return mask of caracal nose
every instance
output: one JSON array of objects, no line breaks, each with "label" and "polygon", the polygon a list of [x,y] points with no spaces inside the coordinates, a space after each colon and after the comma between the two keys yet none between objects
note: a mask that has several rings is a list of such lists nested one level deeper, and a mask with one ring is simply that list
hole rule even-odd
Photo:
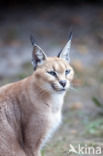
[{"label": "caracal nose", "polygon": [[59,83],[63,86],[61,87],[65,87],[67,82],[65,81],[67,80],[60,80]]}]

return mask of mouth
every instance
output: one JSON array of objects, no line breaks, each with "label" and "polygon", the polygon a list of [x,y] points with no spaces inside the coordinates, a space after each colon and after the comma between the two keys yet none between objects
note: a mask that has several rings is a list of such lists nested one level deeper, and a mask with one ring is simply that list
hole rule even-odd
[{"label": "mouth", "polygon": [[66,91],[66,89],[64,88],[62,89],[58,90],[60,91]]},{"label": "mouth", "polygon": [[54,90],[58,92],[62,92],[66,91],[66,88],[56,88],[53,84],[51,85],[53,89]]}]

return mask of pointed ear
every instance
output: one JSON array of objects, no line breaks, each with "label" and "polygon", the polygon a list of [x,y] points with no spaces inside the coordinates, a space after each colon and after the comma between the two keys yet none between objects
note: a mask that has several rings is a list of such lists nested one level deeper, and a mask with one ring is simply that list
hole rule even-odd
[{"label": "pointed ear", "polygon": [[70,55],[69,57],[71,45],[72,36],[72,32],[71,31],[68,42],[67,43],[63,49],[59,52],[58,57],[62,58],[67,61],[70,62]]},{"label": "pointed ear", "polygon": [[32,59],[32,64],[34,68],[35,71],[37,67],[37,66],[42,65],[47,58],[47,57],[44,51],[34,42],[34,38],[32,37],[31,36],[31,41],[33,46]]}]

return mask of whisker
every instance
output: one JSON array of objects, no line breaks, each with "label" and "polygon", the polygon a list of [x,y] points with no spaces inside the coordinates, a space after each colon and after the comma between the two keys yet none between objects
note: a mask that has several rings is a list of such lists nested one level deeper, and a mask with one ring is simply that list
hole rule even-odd
[{"label": "whisker", "polygon": [[75,89],[71,84],[69,88],[70,89],[76,92],[80,92],[79,91],[76,87]]}]

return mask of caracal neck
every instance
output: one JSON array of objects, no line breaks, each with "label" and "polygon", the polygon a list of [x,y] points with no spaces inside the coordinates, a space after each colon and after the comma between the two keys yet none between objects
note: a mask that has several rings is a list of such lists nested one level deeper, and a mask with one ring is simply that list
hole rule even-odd
[{"label": "caracal neck", "polygon": [[61,93],[57,93],[59,92],[52,94],[51,95],[51,99],[50,99],[52,103],[52,111],[55,113],[62,110],[63,101],[64,101],[65,92]]}]

